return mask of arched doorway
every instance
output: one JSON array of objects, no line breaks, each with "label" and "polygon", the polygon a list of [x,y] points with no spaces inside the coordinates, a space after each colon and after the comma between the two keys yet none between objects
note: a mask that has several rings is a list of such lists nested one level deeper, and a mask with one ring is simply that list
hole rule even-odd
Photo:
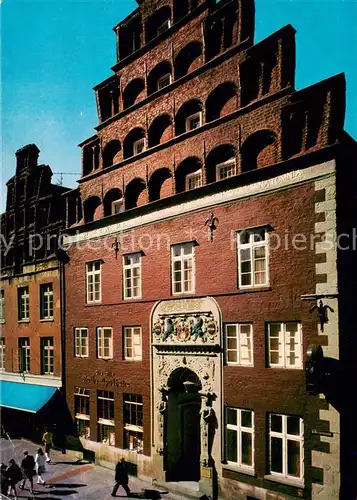
[{"label": "arched doorway", "polygon": [[201,450],[200,435],[200,420],[201,398],[198,392],[202,389],[202,387],[199,377],[192,371],[187,368],[177,368],[170,376],[168,382],[167,409],[165,458],[166,478],[167,481],[200,481],[200,454]]}]

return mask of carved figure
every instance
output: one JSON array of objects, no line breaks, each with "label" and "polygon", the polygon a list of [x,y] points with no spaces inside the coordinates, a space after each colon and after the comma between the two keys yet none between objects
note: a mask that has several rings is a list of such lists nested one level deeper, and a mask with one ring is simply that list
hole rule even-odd
[{"label": "carved figure", "polygon": [[164,328],[164,332],[162,336],[162,340],[164,341],[168,339],[174,332],[174,328],[172,319],[168,318],[165,318]]},{"label": "carved figure", "polygon": [[311,313],[316,310],[317,310],[317,315],[319,320],[321,332],[323,333],[324,331],[324,324],[329,322],[327,310],[330,310],[331,312],[335,312],[334,311],[330,306],[326,305],[324,305],[322,300],[320,300],[318,306],[316,305],[311,308],[309,312]]},{"label": "carved figure", "polygon": [[207,398],[205,405],[206,405],[200,412],[204,421],[207,423],[209,423],[213,418],[215,414],[214,410],[211,405],[211,403]]},{"label": "carved figure", "polygon": [[201,317],[197,316],[195,318],[194,316],[193,323],[191,329],[192,338],[193,340],[197,340],[197,338],[199,338],[203,339],[204,337],[204,333],[202,328],[203,324],[203,320]]},{"label": "carved figure", "polygon": [[212,212],[207,220],[206,219],[205,226],[209,227],[208,228],[208,231],[209,239],[212,243],[213,240],[214,232],[217,228],[216,223],[220,222],[219,221],[217,217],[216,218]]},{"label": "carved figure", "polygon": [[115,239],[112,245],[112,247],[115,253],[115,257],[117,260],[117,256],[120,249],[120,245],[117,237],[115,237]]}]

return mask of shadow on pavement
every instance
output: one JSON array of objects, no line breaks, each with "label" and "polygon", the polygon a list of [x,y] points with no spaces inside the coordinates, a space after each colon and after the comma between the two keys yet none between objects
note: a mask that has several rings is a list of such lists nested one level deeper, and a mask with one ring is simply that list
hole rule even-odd
[{"label": "shadow on pavement", "polygon": [[87,484],[81,484],[67,483],[69,484],[63,483],[50,483],[49,481],[48,486],[48,487],[53,488],[78,488],[87,486]]}]

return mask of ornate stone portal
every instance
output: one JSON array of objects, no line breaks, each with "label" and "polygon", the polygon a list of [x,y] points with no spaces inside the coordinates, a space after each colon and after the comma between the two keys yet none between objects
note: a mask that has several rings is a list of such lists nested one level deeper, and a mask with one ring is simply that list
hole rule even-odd
[{"label": "ornate stone portal", "polygon": [[206,493],[210,493],[212,486],[212,475],[209,469],[213,466],[220,470],[221,456],[221,414],[222,352],[221,315],[217,302],[211,297],[199,299],[179,299],[159,302],[154,306],[151,317],[152,367],[152,430],[153,462],[156,479],[163,481],[167,481],[167,433],[172,431],[167,428],[169,407],[173,388],[169,386],[176,372],[197,374],[197,383],[188,380],[183,382],[184,391],[198,397],[200,410],[197,417],[200,421],[200,451],[199,455],[200,469],[200,489]]}]

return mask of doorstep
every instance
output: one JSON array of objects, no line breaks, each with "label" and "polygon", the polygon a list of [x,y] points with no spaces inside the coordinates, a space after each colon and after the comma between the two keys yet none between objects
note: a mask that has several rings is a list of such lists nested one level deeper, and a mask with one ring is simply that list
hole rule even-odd
[{"label": "doorstep", "polygon": [[178,482],[168,482],[153,480],[153,486],[157,486],[166,490],[170,493],[179,494],[181,498],[185,498],[190,500],[194,500],[201,499],[203,500],[208,498],[205,494],[199,491],[199,482],[190,482],[186,481]]}]

